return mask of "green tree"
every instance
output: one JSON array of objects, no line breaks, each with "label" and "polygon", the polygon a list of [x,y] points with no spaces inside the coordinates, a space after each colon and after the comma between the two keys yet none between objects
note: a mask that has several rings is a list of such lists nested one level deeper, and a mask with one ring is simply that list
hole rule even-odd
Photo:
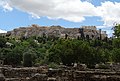
[{"label": "green tree", "polygon": [[93,50],[89,45],[88,43],[84,43],[80,46],[81,50],[80,53],[81,51],[80,59],[79,59],[81,63],[84,63],[88,65],[92,64],[93,62],[92,63],[93,57]]},{"label": "green tree", "polygon": [[1,51],[1,56],[2,58],[0,59],[4,60],[4,64],[7,65],[12,64],[9,62],[12,62],[8,59],[11,58],[12,54],[11,56],[11,51],[13,51],[9,48],[3,48]]},{"label": "green tree", "polygon": [[20,50],[16,48],[12,49],[8,48],[5,48],[1,50],[1,59],[4,60],[4,64],[9,65],[18,66],[16,65],[21,65],[22,57],[22,50]]},{"label": "green tree", "polygon": [[61,56],[62,52],[59,47],[58,48],[55,44],[55,46],[53,46],[47,51],[49,52],[48,59],[49,62],[54,62],[58,64],[61,62]]},{"label": "green tree", "polygon": [[120,24],[118,24],[113,27],[114,33],[113,33],[115,37],[119,38],[120,36]]},{"label": "green tree", "polygon": [[114,48],[112,51],[112,56],[113,62],[120,62],[120,48],[118,49],[119,48]]},{"label": "green tree", "polygon": [[2,48],[6,46],[6,42],[7,42],[6,38],[2,36],[0,36],[0,48]]},{"label": "green tree", "polygon": [[28,53],[24,53],[23,58],[23,66],[28,67],[32,67],[32,55]]},{"label": "green tree", "polygon": [[120,38],[114,38],[113,41],[113,46],[116,48],[120,48]]},{"label": "green tree", "polygon": [[27,50],[23,55],[23,66],[27,67],[31,67],[35,62],[35,60],[37,57],[35,52],[32,48],[30,49],[27,48],[26,50]]}]

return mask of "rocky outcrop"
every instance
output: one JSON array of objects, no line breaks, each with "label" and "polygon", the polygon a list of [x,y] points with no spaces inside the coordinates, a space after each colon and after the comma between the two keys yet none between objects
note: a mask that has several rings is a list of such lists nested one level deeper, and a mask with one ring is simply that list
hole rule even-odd
[{"label": "rocky outcrop", "polygon": [[21,27],[17,29],[11,30],[13,31],[9,31],[7,32],[7,36],[9,36],[19,38],[23,37],[27,38],[33,36],[42,36],[44,35],[48,37],[48,36],[51,37],[56,37],[65,38],[65,34],[66,35],[70,38],[73,38],[82,37],[82,34],[84,38],[88,38],[92,39],[100,37],[101,34],[102,38],[103,39],[108,36],[107,35],[105,32],[102,31],[101,33],[99,30],[97,30],[95,26],[86,26],[79,28],[66,28],[59,26],[51,26],[49,27],[34,25],[31,26],[27,27]]}]

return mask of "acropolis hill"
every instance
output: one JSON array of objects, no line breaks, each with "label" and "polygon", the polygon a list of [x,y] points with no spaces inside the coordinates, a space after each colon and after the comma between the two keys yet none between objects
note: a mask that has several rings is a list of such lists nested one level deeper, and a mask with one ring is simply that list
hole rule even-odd
[{"label": "acropolis hill", "polygon": [[7,32],[7,36],[17,37],[18,38],[23,37],[28,38],[26,37],[37,36],[42,36],[44,35],[48,37],[54,37],[52,36],[56,37],[65,38],[66,34],[68,37],[69,38],[79,38],[77,37],[83,38],[96,39],[101,38],[99,39],[103,39],[107,37],[106,31],[97,30],[96,26],[83,26],[79,28],[66,28],[59,26],[51,26],[49,27],[45,26],[41,26],[33,24],[34,25],[32,25],[28,27],[22,27],[15,29],[11,31],[9,31]]}]

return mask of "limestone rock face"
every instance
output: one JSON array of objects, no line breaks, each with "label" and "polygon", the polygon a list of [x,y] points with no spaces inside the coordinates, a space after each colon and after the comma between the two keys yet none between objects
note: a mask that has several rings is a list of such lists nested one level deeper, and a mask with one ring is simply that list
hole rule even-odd
[{"label": "limestone rock face", "polygon": [[[83,36],[85,38],[87,38],[92,39],[97,38],[101,36],[103,40],[106,36],[107,38],[107,35],[105,31],[101,31],[97,30],[95,26],[87,26],[79,28],[66,28],[59,26],[51,26],[49,27],[45,26],[31,25],[33,26],[26,27],[22,27],[15,29],[11,31],[8,31],[6,35],[9,36],[19,38],[23,37],[27,38],[33,36],[42,36],[44,35],[48,37],[48,36],[51,37],[56,37],[65,38],[66,33],[67,34],[69,38],[77,38]],[[82,32],[81,30],[82,28]]]}]

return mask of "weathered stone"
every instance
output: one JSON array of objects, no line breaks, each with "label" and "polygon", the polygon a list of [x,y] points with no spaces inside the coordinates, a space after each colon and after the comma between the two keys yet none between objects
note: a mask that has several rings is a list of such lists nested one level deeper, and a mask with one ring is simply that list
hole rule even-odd
[{"label": "weathered stone", "polygon": [[33,36],[43,36],[43,35],[47,37],[56,37],[65,38],[65,34],[66,36],[67,34],[68,38],[76,38],[81,37],[89,39],[93,39],[100,38],[100,35],[102,39],[106,38],[107,36],[107,35],[105,31],[104,31],[99,32],[101,31],[97,30],[95,26],[84,26],[80,28],[66,28],[59,26],[43,27],[45,26],[31,25],[33,26],[25,27],[21,27],[17,29],[12,30],[14,31],[9,31],[7,32],[7,36],[9,36],[19,38],[27,38]]},{"label": "weathered stone", "polygon": [[74,69],[79,70],[86,70],[87,69],[87,65],[83,64],[74,64]]},{"label": "weathered stone", "polygon": [[47,81],[47,75],[45,74],[41,74],[37,73],[29,79],[27,80],[30,81]]},{"label": "weathered stone", "polygon": [[46,67],[42,66],[40,67],[34,67],[24,68],[26,67],[22,68],[18,68],[6,67],[0,67],[0,68],[2,71],[0,73],[1,73],[0,76],[0,81],[120,81],[120,71],[113,71],[107,70],[107,71],[104,69],[100,70],[102,69],[96,70],[89,69],[81,71],[80,71],[76,69],[77,70],[70,68],[72,69],[60,69],[62,68],[58,69],[49,69]]},{"label": "weathered stone", "polygon": [[51,78],[53,77],[49,78],[48,77],[47,81],[56,81],[56,78]]},{"label": "weathered stone", "polygon": [[0,81],[5,81],[5,78],[3,74],[0,74]]},{"label": "weathered stone", "polygon": [[5,77],[2,73],[0,69],[0,71],[0,81],[5,81]]}]

